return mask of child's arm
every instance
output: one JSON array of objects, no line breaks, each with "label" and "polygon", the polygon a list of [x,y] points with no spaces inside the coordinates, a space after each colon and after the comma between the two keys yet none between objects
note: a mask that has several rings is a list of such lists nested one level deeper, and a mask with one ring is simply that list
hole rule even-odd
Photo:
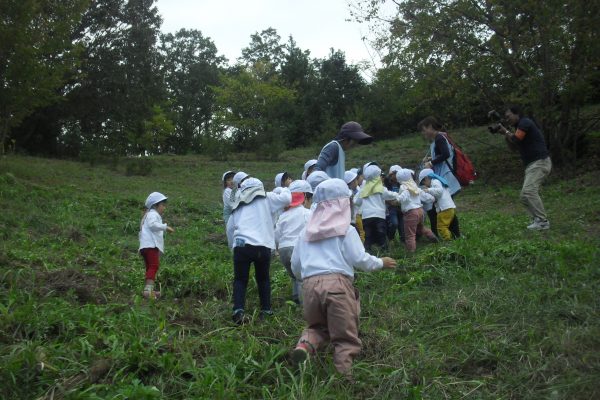
[{"label": "child's arm", "polygon": [[153,212],[148,214],[146,217],[146,222],[148,225],[149,229],[153,232],[158,232],[167,230],[167,224],[162,222],[162,221],[158,213]]},{"label": "child's arm", "polygon": [[424,191],[421,191],[420,195],[420,199],[422,203],[433,203],[435,200],[434,196],[431,194]]},{"label": "child's arm", "polygon": [[366,252],[357,232],[353,227],[350,227],[342,243],[342,253],[347,263],[357,269],[365,271],[372,271],[380,269],[384,266],[383,260],[377,257],[371,255]]},{"label": "child's arm", "polygon": [[293,275],[295,276],[298,281],[301,281],[301,266],[299,250],[298,251],[299,245],[299,241],[303,239],[300,238],[304,235],[304,230],[302,230],[301,234],[297,240],[292,253],[291,262],[291,267]]},{"label": "child's arm", "polygon": [[404,202],[409,200],[410,196],[410,193],[406,187],[407,186],[401,185],[399,189],[398,197],[398,201],[400,202]]},{"label": "child's arm", "polygon": [[286,207],[290,205],[292,198],[291,193],[288,188],[278,188],[280,189],[279,193],[271,192],[267,192],[267,198],[271,212],[277,212],[282,210]]},{"label": "child's arm", "polygon": [[430,194],[435,198],[437,199],[441,197],[444,189],[441,183],[436,179],[432,179],[431,182],[431,187],[429,188],[424,191]]},{"label": "child's arm", "polygon": [[358,207],[361,207],[363,202],[363,198],[361,197],[360,196],[360,190],[354,195],[353,199],[353,203]]}]

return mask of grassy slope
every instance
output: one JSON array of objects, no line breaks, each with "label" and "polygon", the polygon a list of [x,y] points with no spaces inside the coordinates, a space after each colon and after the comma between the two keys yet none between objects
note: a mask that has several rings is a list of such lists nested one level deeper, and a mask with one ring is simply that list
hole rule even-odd
[{"label": "grassy slope", "polygon": [[[238,328],[230,324],[231,256],[225,246],[219,201],[221,172],[240,167],[270,184],[276,172],[284,168],[298,175],[305,160],[317,154],[318,147],[284,153],[280,163],[246,161],[240,154],[228,162],[213,162],[201,157],[158,157],[151,177],[126,177],[121,171],[70,162],[11,156],[0,160],[0,398],[35,398],[68,392],[67,398],[355,398],[598,398],[597,378],[600,374],[599,255],[599,179],[592,173],[560,181],[555,174],[543,192],[552,221],[552,230],[541,233],[525,232],[526,216],[517,199],[521,168],[516,157],[505,151],[500,139],[471,129],[454,135],[480,166],[482,179],[458,198],[461,227],[467,239],[437,246],[420,245],[416,257],[406,259],[398,242],[393,242],[392,253],[401,265],[397,272],[361,274],[357,283],[362,295],[361,335],[365,349],[355,364],[357,384],[351,385],[334,377],[330,354],[315,359],[301,374],[289,367],[286,356],[304,326],[299,310],[287,302],[290,285],[281,265],[273,263],[272,278],[275,318]],[[158,189],[171,198],[164,218],[178,230],[167,238],[159,278],[166,298],[152,304],[139,297],[143,276],[143,265],[136,253],[140,206],[149,192]],[[415,167],[427,147],[418,136],[412,136],[351,151],[348,164],[356,166],[370,160]],[[249,284],[248,310],[256,309],[258,300],[254,283]]]}]

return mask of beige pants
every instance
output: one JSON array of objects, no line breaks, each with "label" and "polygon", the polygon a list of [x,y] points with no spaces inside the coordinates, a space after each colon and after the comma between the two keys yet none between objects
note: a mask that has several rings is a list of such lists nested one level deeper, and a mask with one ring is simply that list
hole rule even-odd
[{"label": "beige pants", "polygon": [[539,191],[542,183],[551,171],[552,165],[550,157],[530,163],[525,170],[525,177],[522,189],[520,195],[520,199],[534,219],[545,221],[547,218],[543,203],[539,195]]},{"label": "beige pants", "polygon": [[315,351],[330,341],[334,351],[333,360],[337,371],[343,374],[349,374],[353,359],[361,351],[361,342],[358,336],[358,319],[360,311],[360,306],[358,292],[354,287],[350,277],[340,274],[330,274],[310,277],[304,280],[303,284],[304,310],[304,318],[307,323],[307,327],[303,332],[298,343],[307,343]]}]

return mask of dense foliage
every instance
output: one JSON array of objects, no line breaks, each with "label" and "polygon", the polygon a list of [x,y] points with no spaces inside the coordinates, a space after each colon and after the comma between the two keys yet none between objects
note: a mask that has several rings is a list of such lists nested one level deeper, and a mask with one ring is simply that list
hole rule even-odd
[{"label": "dense foliage", "polygon": [[343,122],[355,118],[377,137],[391,137],[413,131],[418,120],[433,113],[451,127],[485,123],[488,110],[513,103],[522,103],[543,127],[556,163],[574,161],[585,146],[586,132],[599,123],[598,115],[581,117],[581,108],[597,101],[600,84],[600,47],[597,2],[574,1],[460,0],[364,0],[350,3],[354,18],[373,27],[370,39],[382,55],[382,65],[367,82],[361,66],[348,64],[343,52],[334,49],[323,59],[312,58],[309,52],[298,47],[292,36],[284,41],[272,27],[254,34],[238,60],[226,60],[209,37],[196,29],[160,34],[161,18],[154,0],[74,0],[59,2],[46,0],[4,1],[1,6],[0,37],[0,139],[2,151],[15,148],[33,154],[79,157],[171,153],[207,153],[219,158],[230,151],[252,149],[262,157],[275,158],[283,149],[320,142],[334,135]]}]

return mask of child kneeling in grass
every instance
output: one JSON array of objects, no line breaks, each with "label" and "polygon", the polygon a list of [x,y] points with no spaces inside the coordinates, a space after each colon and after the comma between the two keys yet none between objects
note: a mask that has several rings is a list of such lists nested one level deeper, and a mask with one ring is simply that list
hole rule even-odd
[{"label": "child kneeling in grass", "polygon": [[334,364],[338,372],[349,376],[353,358],[361,351],[361,342],[358,336],[358,327],[360,307],[358,292],[353,285],[354,268],[369,271],[385,268],[393,269],[396,265],[396,261],[388,257],[378,258],[366,253],[356,229],[350,225],[350,192],[346,183],[340,179],[331,179],[323,182],[316,188],[313,198],[316,206],[305,228],[300,234],[292,255],[292,270],[297,279],[303,281],[303,304],[304,318],[307,325],[292,355],[293,362],[301,363],[329,340],[334,348]]},{"label": "child kneeling in grass", "polygon": [[145,280],[145,286],[142,293],[145,298],[156,298],[160,297],[160,291],[154,291],[154,284],[159,265],[159,261],[160,253],[164,253],[164,232],[174,232],[173,228],[162,222],[162,215],[166,208],[167,197],[158,192],[153,192],[147,198],[145,204],[145,212],[140,224],[139,240],[140,244],[139,249],[140,253],[144,260],[146,269]]},{"label": "child kneeling in grass", "polygon": [[432,169],[423,169],[419,174],[419,180],[422,185],[426,187],[425,192],[431,194],[435,199],[435,204],[437,215],[436,223],[439,236],[444,240],[451,240],[453,236],[450,230],[450,226],[456,215],[455,211],[456,207],[448,188],[448,184],[445,179],[435,174]]}]

